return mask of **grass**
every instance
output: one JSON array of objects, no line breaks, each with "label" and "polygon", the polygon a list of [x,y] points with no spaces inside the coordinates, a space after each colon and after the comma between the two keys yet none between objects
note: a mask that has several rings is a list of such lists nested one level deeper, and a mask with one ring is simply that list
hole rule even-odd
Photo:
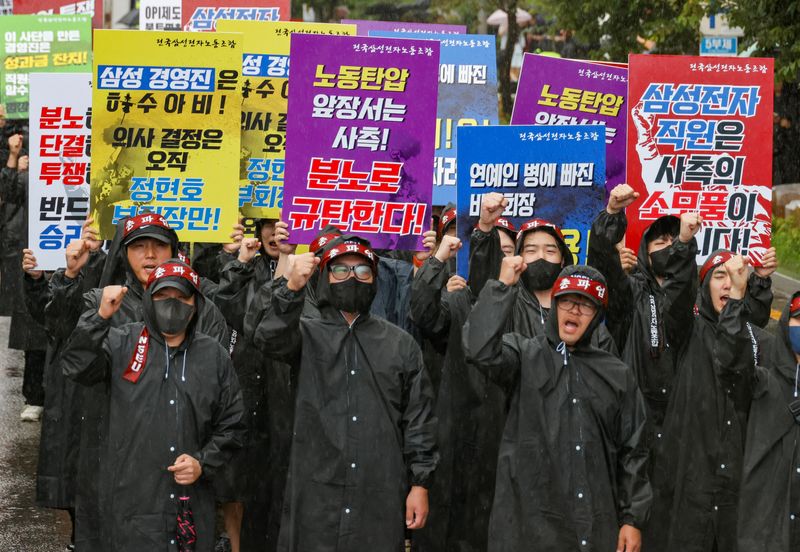
[{"label": "grass", "polygon": [[800,280],[800,217],[793,217],[791,218],[774,218],[773,223],[772,244],[776,249],[779,262],[779,272]]}]

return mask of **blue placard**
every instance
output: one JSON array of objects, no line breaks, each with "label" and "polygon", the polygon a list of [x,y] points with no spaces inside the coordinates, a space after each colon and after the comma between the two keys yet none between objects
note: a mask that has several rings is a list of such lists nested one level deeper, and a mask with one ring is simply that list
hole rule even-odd
[{"label": "blue placard", "polygon": [[544,219],[561,227],[568,245],[579,263],[585,263],[590,226],[594,218],[604,205],[605,181],[605,134],[601,125],[552,126],[531,126],[462,127],[458,129],[458,233],[463,245],[458,255],[458,273],[464,277],[468,275],[469,236],[479,219],[481,195],[492,192],[502,193],[510,202],[503,215],[517,228],[532,218]]},{"label": "blue placard", "polygon": [[456,202],[456,187],[457,127],[462,126],[485,126],[498,125],[497,77],[495,37],[488,35],[464,35],[370,31],[368,35],[398,38],[439,40],[441,45],[437,113],[436,140],[433,176],[433,204],[443,206]]},{"label": "blue placard", "polygon": [[709,36],[701,38],[700,47],[700,56],[736,56],[738,52],[738,37],[719,37]]}]

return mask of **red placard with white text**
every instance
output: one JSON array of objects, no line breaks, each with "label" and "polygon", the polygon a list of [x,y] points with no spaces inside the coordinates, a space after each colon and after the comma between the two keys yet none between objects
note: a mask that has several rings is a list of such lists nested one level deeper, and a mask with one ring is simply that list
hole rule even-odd
[{"label": "red placard with white text", "polygon": [[641,235],[660,216],[697,211],[703,219],[703,228],[698,235],[698,264],[716,249],[725,248],[747,255],[756,266],[770,245],[772,177],[773,58],[729,58],[679,56],[631,55],[629,59],[629,111],[627,141],[627,182],[641,195],[628,210],[628,230],[626,246],[637,250]]},{"label": "red placard with white text", "polygon": [[290,0],[182,0],[182,26],[185,31],[194,31],[209,32],[216,30],[216,21],[220,19],[252,21],[288,21],[290,17]]},{"label": "red placard with white text", "polygon": [[103,28],[103,0],[14,0],[13,5],[13,12],[15,15],[20,14],[41,14],[66,15],[87,14],[92,15],[92,28]]}]

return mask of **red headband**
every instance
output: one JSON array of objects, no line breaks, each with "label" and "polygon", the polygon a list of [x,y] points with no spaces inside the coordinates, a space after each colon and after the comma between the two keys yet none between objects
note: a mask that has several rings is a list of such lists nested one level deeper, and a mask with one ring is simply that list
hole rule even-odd
[{"label": "red headband", "polygon": [[199,276],[194,270],[187,265],[181,263],[171,262],[167,262],[158,266],[149,276],[146,287],[148,288],[157,280],[169,277],[177,277],[182,278],[189,282],[199,292]]},{"label": "red headband", "polygon": [[155,213],[144,213],[128,218],[124,223],[124,228],[123,237],[127,237],[134,231],[147,226],[158,226],[168,230],[171,229],[166,220],[162,215]]},{"label": "red headband", "polygon": [[571,293],[575,293],[587,296],[595,300],[605,308],[608,303],[607,287],[601,282],[579,274],[575,274],[567,276],[561,277],[555,282],[551,292],[551,297],[555,298],[560,295]]},{"label": "red headband", "polygon": [[309,246],[309,252],[315,253],[327,244],[336,238],[340,237],[340,234],[332,233],[328,233],[320,236],[313,240]]},{"label": "red headband", "polygon": [[790,306],[790,317],[792,317],[798,314],[800,314],[800,295],[798,295],[791,301]]},{"label": "red headband", "polygon": [[708,272],[717,266],[725,263],[735,255],[729,251],[723,251],[711,257],[710,256],[702,266],[699,274],[701,283],[703,282]]},{"label": "red headband", "polygon": [[333,247],[324,253],[320,263],[321,268],[337,257],[350,254],[353,254],[361,256],[369,260],[374,269],[377,263],[376,257],[371,249],[357,242],[347,241]]},{"label": "red headband", "polygon": [[539,228],[549,228],[554,230],[561,242],[565,242],[563,234],[560,228],[551,222],[541,219],[533,219],[524,223],[521,227],[517,235],[517,240],[520,240],[526,232]]},{"label": "red headband", "polygon": [[447,225],[456,218],[456,209],[451,209],[442,214],[440,219],[438,227],[438,231],[439,235],[443,234]]},{"label": "red headband", "polygon": [[496,227],[501,227],[506,229],[512,232],[516,232],[516,230],[512,223],[507,219],[502,217],[498,218],[495,224]]},{"label": "red headband", "polygon": [[[516,233],[516,229],[512,223],[506,218],[500,217],[495,221],[494,226],[498,228],[502,228],[507,230],[513,233]],[[479,224],[475,224],[475,228],[479,228]]]}]

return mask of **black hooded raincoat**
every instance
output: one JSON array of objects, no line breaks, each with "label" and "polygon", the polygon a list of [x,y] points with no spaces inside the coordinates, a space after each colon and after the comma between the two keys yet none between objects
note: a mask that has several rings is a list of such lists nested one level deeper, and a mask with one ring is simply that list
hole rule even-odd
[{"label": "black hooded raincoat", "polygon": [[[488,551],[497,552],[572,550],[614,551],[621,524],[640,527],[646,520],[652,495],[646,472],[647,452],[642,446],[645,417],[644,402],[631,370],[615,356],[592,345],[590,337],[599,321],[597,316],[572,352],[558,338],[557,316],[549,317],[543,333],[532,337],[506,332],[519,289],[491,279],[484,287],[463,331],[465,358],[508,392],[511,404],[500,446],[494,501],[489,528]],[[567,267],[561,275],[581,271],[596,280],[603,278],[589,267]]]}]

